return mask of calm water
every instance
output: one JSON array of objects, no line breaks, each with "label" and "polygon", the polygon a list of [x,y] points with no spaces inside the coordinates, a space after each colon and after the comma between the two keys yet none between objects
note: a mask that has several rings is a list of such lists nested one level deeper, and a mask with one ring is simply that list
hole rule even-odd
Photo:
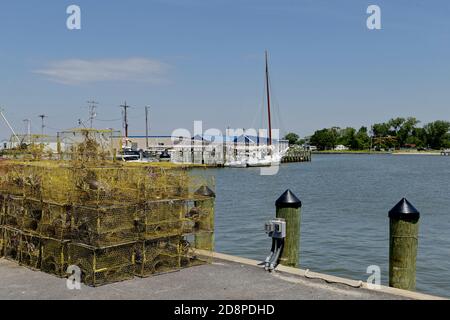
[{"label": "calm water", "polygon": [[263,223],[275,216],[274,202],[288,187],[303,201],[301,232],[301,267],[324,273],[365,281],[367,277],[366,270],[369,265],[381,266],[383,285],[388,283],[388,211],[405,195],[422,213],[417,266],[417,291],[450,297],[450,157],[423,156],[359,155],[316,155],[311,163],[290,164],[282,166],[277,176],[259,176],[259,169],[214,169],[211,173],[216,176],[217,205],[216,216],[216,251],[261,260],[269,254],[271,240],[263,232]]}]

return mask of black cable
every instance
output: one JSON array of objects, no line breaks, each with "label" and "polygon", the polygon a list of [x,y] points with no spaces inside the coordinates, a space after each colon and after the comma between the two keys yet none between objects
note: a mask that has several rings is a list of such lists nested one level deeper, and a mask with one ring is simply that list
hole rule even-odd
[{"label": "black cable", "polygon": [[276,251],[272,258],[272,259],[270,262],[270,269],[271,271],[275,269],[278,265],[278,262],[280,258],[282,249],[284,244],[284,240],[282,239],[276,239]]},{"label": "black cable", "polygon": [[266,258],[264,265],[265,265],[265,270],[268,271],[270,266],[270,261],[271,261],[273,256],[275,252],[276,246],[276,241],[273,237],[272,240],[272,244],[271,251],[270,255]]}]

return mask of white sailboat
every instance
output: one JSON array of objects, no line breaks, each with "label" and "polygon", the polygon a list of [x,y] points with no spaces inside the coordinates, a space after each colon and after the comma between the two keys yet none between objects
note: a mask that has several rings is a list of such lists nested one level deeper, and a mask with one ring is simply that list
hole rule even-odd
[{"label": "white sailboat", "polygon": [[227,161],[224,165],[225,167],[234,168],[247,168],[247,165],[248,167],[247,161],[243,160],[230,160],[232,161]]},{"label": "white sailboat", "polygon": [[269,135],[268,146],[258,147],[258,150],[250,155],[246,164],[250,167],[262,167],[277,166],[281,164],[282,157],[279,151],[275,148],[273,144],[272,133],[271,105],[271,104],[269,73],[268,54],[266,50],[265,54],[266,76],[266,89],[267,99],[268,121],[268,129]]},{"label": "white sailboat", "polygon": [[224,166],[227,167],[239,168],[254,167],[267,167],[280,165],[282,158],[281,152],[273,145],[272,132],[271,103],[271,99],[269,75],[268,55],[267,50],[265,54],[266,68],[266,87],[267,101],[268,123],[268,128],[269,136],[267,140],[268,144],[254,147],[252,147],[239,157],[237,156],[225,162]]}]

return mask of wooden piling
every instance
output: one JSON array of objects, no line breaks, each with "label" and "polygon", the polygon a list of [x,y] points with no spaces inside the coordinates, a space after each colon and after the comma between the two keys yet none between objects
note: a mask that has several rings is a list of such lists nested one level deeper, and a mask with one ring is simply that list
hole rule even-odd
[{"label": "wooden piling", "polygon": [[390,239],[389,262],[389,285],[395,288],[414,291],[416,286],[416,262],[418,243],[418,237],[420,213],[408,200],[404,198],[389,212],[390,224]]},{"label": "wooden piling", "polygon": [[200,221],[198,228],[201,230],[195,236],[195,248],[203,250],[214,251],[214,222],[215,217],[214,213],[215,205],[215,199],[216,195],[211,189],[206,186],[203,186],[197,190],[195,194],[205,198],[201,200],[195,202],[195,206],[200,209],[200,211],[204,212],[207,216]]},{"label": "wooden piling", "polygon": [[301,212],[302,202],[288,189],[276,202],[276,217],[286,220],[286,238],[284,244],[284,248],[281,255],[280,262],[281,265],[298,268],[299,264],[300,242],[300,228]]}]

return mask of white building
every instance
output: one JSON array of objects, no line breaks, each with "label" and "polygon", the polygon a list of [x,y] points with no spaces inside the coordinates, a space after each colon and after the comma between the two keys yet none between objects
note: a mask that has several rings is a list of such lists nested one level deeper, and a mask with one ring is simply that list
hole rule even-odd
[{"label": "white building", "polygon": [[337,145],[334,150],[337,151],[345,151],[349,150],[349,148],[343,145]]}]

